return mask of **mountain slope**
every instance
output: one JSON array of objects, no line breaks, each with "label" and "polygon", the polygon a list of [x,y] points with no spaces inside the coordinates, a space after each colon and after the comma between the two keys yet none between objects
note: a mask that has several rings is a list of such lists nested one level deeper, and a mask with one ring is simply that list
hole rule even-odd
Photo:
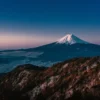
[{"label": "mountain slope", "polygon": [[49,68],[41,68],[36,66],[28,65],[22,65],[18,67],[4,76],[0,79],[0,100],[100,100],[100,57],[92,57],[90,58],[79,58],[73,59],[56,64]]}]

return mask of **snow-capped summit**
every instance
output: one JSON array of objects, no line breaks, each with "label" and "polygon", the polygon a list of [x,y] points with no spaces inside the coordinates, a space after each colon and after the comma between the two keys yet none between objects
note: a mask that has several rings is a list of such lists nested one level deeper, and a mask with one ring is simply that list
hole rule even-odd
[{"label": "snow-capped summit", "polygon": [[64,44],[69,44],[69,45],[77,43],[88,44],[88,42],[87,42],[83,40],[82,40],[74,35],[72,34],[67,34],[67,35],[58,40],[57,43],[63,44],[66,43]]}]

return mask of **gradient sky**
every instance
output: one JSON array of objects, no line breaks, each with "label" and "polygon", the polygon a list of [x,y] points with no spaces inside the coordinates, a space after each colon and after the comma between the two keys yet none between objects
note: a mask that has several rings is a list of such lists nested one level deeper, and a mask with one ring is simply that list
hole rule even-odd
[{"label": "gradient sky", "polygon": [[34,47],[48,43],[52,42],[57,40],[68,33],[72,33],[80,38],[90,42],[100,44],[100,0],[1,0],[0,3],[0,49],[8,49],[25,48]]}]

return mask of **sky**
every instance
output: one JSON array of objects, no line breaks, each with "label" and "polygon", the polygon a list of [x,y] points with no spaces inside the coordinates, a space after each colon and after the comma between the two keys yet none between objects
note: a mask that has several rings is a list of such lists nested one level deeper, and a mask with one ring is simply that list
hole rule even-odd
[{"label": "sky", "polygon": [[88,41],[92,43],[100,44],[100,0],[0,0],[0,49],[9,49],[26,48],[30,48],[39,46],[45,44],[53,42],[57,40],[62,37],[68,33],[71,33],[79,37],[84,40]]}]

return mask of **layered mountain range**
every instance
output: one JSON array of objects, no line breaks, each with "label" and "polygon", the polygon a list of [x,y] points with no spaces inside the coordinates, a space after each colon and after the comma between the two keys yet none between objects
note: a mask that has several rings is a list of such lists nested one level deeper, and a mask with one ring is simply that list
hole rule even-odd
[{"label": "layered mountain range", "polygon": [[67,35],[60,39],[55,42],[35,48],[24,49],[16,50],[10,50],[0,51],[0,100],[100,100],[100,49],[100,45],[89,43],[77,37],[72,34],[67,34]]},{"label": "layered mountain range", "polygon": [[14,69],[17,65],[26,64],[31,64],[39,66],[44,66],[49,67],[55,63],[70,59],[78,57],[87,57],[100,56],[100,45],[96,45],[96,44],[89,43],[79,38],[72,34],[67,34],[67,35],[56,41],[52,43],[38,47],[34,48],[24,49],[14,50],[0,51],[0,73],[5,73],[10,71]]}]

